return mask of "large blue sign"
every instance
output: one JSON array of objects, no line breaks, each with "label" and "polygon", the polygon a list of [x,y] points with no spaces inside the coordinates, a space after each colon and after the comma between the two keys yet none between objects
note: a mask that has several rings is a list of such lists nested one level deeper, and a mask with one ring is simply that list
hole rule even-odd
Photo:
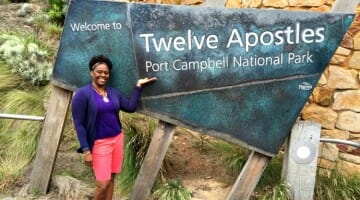
[{"label": "large blue sign", "polygon": [[114,64],[110,84],[129,95],[138,78],[156,76],[159,80],[148,86],[143,92],[140,112],[153,116],[167,122],[193,129],[231,142],[242,144],[252,149],[271,156],[276,154],[289,133],[301,110],[343,37],[353,19],[353,14],[282,11],[278,10],[236,9],[126,3],[102,1],[72,0],[65,23],[53,75],[53,83],[68,90],[74,90],[90,81],[87,63],[93,55],[104,54],[110,57]]}]

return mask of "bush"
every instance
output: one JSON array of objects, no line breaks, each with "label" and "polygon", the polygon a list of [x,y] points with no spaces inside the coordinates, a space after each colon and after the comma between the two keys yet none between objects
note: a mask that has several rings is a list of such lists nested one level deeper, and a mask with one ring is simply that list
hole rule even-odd
[{"label": "bush", "polygon": [[1,70],[0,77],[0,96],[3,96],[2,92],[6,92],[12,89],[17,88],[22,85],[23,80],[22,80],[20,76],[12,73],[10,68],[8,67],[4,61],[0,61],[0,72]]},{"label": "bush", "polygon": [[153,193],[152,198],[158,200],[190,200],[191,198],[191,193],[177,180],[170,180]]},{"label": "bush", "polygon": [[210,141],[209,144],[210,148],[216,151],[217,152],[221,153],[221,155],[220,159],[222,159],[226,168],[231,172],[234,174],[239,174],[241,171],[245,163],[250,152],[248,150],[237,145],[231,144],[220,140],[216,140],[214,141]]},{"label": "bush", "polygon": [[65,3],[62,1],[64,0],[49,0],[49,4],[50,6],[48,13],[49,17],[50,17],[50,21],[58,25],[63,25],[65,17],[64,9],[65,7]]},{"label": "bush", "polygon": [[50,56],[47,50],[43,49],[39,43],[34,36],[21,37],[19,36],[7,34],[0,34],[0,58],[4,60],[7,65],[12,68],[12,72],[18,73],[26,80],[30,80],[32,84],[37,85],[42,85],[47,84],[51,77],[52,68],[52,64],[48,60]]},{"label": "bush", "polygon": [[125,135],[125,145],[123,166],[122,171],[119,177],[121,183],[119,188],[121,192],[125,193],[129,193],[134,184],[144,159],[152,138],[152,134],[154,130],[156,125],[155,121],[148,118],[141,115],[124,113],[121,113],[122,122],[123,128]]},{"label": "bush", "polygon": [[290,186],[286,183],[282,183],[275,185],[270,192],[265,192],[261,195],[260,199],[265,200],[291,200],[292,198],[290,190]]}]

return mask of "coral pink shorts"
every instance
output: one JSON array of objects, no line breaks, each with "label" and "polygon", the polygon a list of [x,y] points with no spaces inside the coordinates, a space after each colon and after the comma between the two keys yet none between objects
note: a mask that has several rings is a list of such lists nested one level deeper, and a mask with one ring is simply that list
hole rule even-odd
[{"label": "coral pink shorts", "polygon": [[92,153],[93,163],[93,169],[95,174],[96,180],[101,181],[111,180],[111,174],[116,173],[120,173],[121,171],[123,160],[124,134],[120,133],[119,135],[109,138],[99,139],[95,141]]}]

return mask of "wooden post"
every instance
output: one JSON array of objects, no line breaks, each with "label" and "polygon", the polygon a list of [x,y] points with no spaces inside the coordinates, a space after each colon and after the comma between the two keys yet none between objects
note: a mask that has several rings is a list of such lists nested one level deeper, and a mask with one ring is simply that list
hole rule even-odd
[{"label": "wooden post", "polygon": [[248,159],[230,192],[227,197],[227,200],[245,200],[250,199],[251,195],[257,184],[260,179],[263,172],[271,159],[271,157],[269,157],[254,151],[253,150]]},{"label": "wooden post", "polygon": [[313,199],[315,185],[317,164],[318,150],[320,139],[320,134],[321,128],[320,124],[314,122],[308,121],[299,121],[294,125],[287,143],[287,145],[284,157],[282,172],[282,179],[289,184],[290,188],[291,195],[294,200],[309,199]]},{"label": "wooden post", "polygon": [[63,89],[56,86],[53,86],[45,119],[42,130],[39,144],[30,179],[30,192],[38,192],[44,194],[47,192],[52,173],[56,158],[57,152],[60,142],[61,136],[63,131],[65,120],[72,96],[72,92]]},{"label": "wooden post", "polygon": [[144,160],[141,167],[140,171],[136,179],[135,183],[130,199],[133,200],[144,200],[148,199],[150,192],[162,163],[168,148],[172,138],[175,131],[176,126],[163,121],[159,121],[157,128],[154,133],[148,150]]},{"label": "wooden post", "polygon": [[[287,138],[281,176],[283,180],[289,184],[292,197],[294,200],[307,199],[313,199],[313,196],[315,187],[317,163],[318,151],[320,140],[321,125],[314,122],[306,121],[300,121],[295,124],[288,139]],[[353,13],[360,2],[359,0],[336,0],[330,12],[346,12]]]}]

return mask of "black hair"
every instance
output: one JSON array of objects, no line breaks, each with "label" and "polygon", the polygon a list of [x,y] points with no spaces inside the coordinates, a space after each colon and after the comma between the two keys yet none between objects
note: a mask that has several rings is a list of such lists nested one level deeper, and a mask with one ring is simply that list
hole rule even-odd
[{"label": "black hair", "polygon": [[105,63],[108,67],[110,72],[112,68],[112,63],[110,59],[107,57],[103,55],[98,55],[94,56],[90,59],[89,64],[89,68],[91,72],[96,66],[97,65],[103,63]]}]

